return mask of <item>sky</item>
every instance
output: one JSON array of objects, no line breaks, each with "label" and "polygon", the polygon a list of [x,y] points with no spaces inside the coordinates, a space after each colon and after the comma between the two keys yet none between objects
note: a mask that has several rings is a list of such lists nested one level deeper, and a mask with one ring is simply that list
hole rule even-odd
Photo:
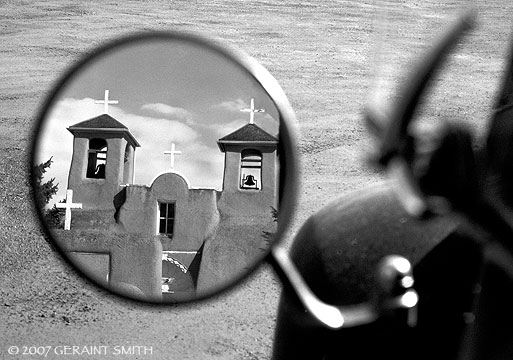
[{"label": "sky", "polygon": [[239,111],[249,107],[253,97],[256,109],[264,109],[265,113],[255,113],[255,124],[277,137],[279,126],[279,116],[272,101],[260,85],[241,68],[213,51],[185,41],[156,39],[151,41],[130,43],[124,46],[112,48],[105,55],[91,59],[56,93],[38,135],[37,164],[52,158],[53,162],[44,179],[54,178],[59,185],[59,191],[49,205],[64,199],[72,154],[73,136],[66,128],[77,123],[104,114],[104,104],[96,104],[94,100],[103,100],[105,91],[109,89],[109,100],[117,100],[119,104],[109,105],[108,114],[126,126],[142,147],[136,148],[135,184],[150,185],[158,175],[170,170],[171,160],[169,155],[164,155],[164,151],[170,150],[172,142],[182,154],[175,157],[175,171],[184,176],[192,187],[221,189],[224,163],[224,154],[218,149],[217,140],[249,123],[249,113]]}]

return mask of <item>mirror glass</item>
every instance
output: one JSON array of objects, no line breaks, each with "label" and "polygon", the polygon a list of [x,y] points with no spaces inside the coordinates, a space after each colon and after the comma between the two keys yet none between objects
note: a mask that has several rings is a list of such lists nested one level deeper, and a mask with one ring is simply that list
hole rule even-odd
[{"label": "mirror glass", "polygon": [[[293,114],[283,92],[269,73],[246,55],[197,36],[168,33],[159,33],[128,37],[101,47],[75,65],[56,86],[43,109],[36,129],[32,158],[35,201],[46,230],[64,256],[83,274],[105,288],[132,298],[153,302],[178,302],[204,298],[232,285],[256,267],[269,251],[290,216],[294,185],[293,167],[295,162],[290,131]],[[286,214],[277,221],[278,212]]]}]

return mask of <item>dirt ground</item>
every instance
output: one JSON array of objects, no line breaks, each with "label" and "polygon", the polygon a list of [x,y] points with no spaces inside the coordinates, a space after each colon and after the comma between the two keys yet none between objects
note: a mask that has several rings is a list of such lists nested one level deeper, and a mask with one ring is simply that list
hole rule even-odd
[{"label": "dirt ground", "polygon": [[[264,265],[241,285],[209,301],[187,305],[152,307],[115,298],[87,283],[63,262],[43,237],[29,201],[27,162],[33,124],[41,105],[61,72],[81,56],[105,41],[131,32],[173,29],[209,34],[244,50],[264,65],[282,85],[297,115],[298,146],[301,157],[300,190],[292,225],[285,240],[288,244],[302,222],[311,214],[338,195],[358,191],[382,178],[365,164],[364,158],[372,143],[363,126],[361,113],[374,79],[372,69],[384,66],[404,71],[409,60],[433,38],[445,21],[442,15],[445,10],[437,1],[419,1],[385,2],[389,8],[383,21],[383,5],[376,1],[288,1],[270,0],[248,1],[89,1],[0,1],[0,230],[0,359],[24,358],[7,354],[10,346],[53,346],[47,358],[58,358],[53,349],[58,346],[108,346],[106,358],[114,357],[114,346],[151,346],[151,355],[125,355],[129,358],[176,359],[266,359],[270,357],[280,284],[270,266]],[[479,26],[459,48],[443,78],[436,81],[437,93],[429,111],[461,118],[482,135],[497,90],[507,52],[513,11],[507,0],[475,2],[479,12]],[[376,58],[377,40],[382,39],[389,56],[383,65]],[[384,34],[378,31],[385,23],[395,23]]]}]

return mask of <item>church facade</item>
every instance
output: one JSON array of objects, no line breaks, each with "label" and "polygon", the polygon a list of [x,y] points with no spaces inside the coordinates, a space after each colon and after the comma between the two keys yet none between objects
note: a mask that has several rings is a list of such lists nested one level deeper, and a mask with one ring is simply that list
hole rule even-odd
[{"label": "church facade", "polygon": [[[264,232],[273,232],[276,224],[272,216],[272,209],[277,207],[278,189],[278,139],[268,133],[252,122],[218,140],[217,145],[225,157],[224,165],[223,186],[221,190],[192,187],[184,176],[173,170],[159,175],[148,185],[138,185],[133,183],[135,171],[135,152],[140,145],[126,126],[106,113],[99,116],[76,124],[67,128],[73,135],[73,151],[68,180],[68,189],[73,190],[73,201],[82,204],[82,208],[73,211],[72,229],[83,231],[103,229],[106,234],[128,234],[133,239],[151,239],[161,245],[161,285],[163,300],[171,301],[205,295],[219,287],[230,283],[265,254],[266,242]],[[126,282],[144,292],[139,284]],[[107,281],[114,281],[107,274]]]}]

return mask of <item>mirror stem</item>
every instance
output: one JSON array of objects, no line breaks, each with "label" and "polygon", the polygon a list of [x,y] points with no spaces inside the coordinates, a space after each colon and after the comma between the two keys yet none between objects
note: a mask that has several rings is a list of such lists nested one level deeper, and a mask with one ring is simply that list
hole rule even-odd
[{"label": "mirror stem", "polygon": [[344,325],[345,321],[344,317],[339,309],[333,306],[327,304],[322,301],[313,293],[288,255],[287,250],[278,244],[271,251],[272,263],[275,269],[281,276],[284,282],[292,287],[303,305],[314,317],[324,325],[333,329],[339,329]]},{"label": "mirror stem", "polygon": [[379,163],[386,165],[391,158],[401,153],[408,126],[411,121],[414,112],[424,91],[427,87],[430,79],[443,62],[452,48],[456,45],[458,40],[464,32],[472,28],[474,24],[476,15],[473,9],[462,14],[442,37],[438,41],[428,54],[426,54],[413,70],[407,81],[399,92],[399,100],[394,108],[391,112],[387,128],[383,134],[383,140],[380,147],[379,154]]},{"label": "mirror stem", "polygon": [[[406,277],[411,277],[409,285],[402,286],[406,290],[394,296],[386,291],[379,294],[382,300],[376,304],[372,303],[364,303],[353,306],[339,306],[329,305],[317,297],[306,283],[299,271],[290,258],[285,247],[278,245],[272,249],[270,261],[282,279],[284,283],[292,287],[306,310],[310,312],[315,319],[328,328],[335,329],[345,328],[368,324],[378,319],[381,313],[404,309],[410,313],[414,313],[417,302],[417,294],[411,287],[413,280],[410,274],[410,266],[407,260],[397,256],[388,258],[378,270],[382,274],[392,275],[394,281],[400,281]],[[407,265],[407,271],[395,271],[398,260]],[[389,280],[384,281],[380,280],[380,287],[388,289],[394,288]],[[415,326],[415,320],[413,316],[408,316],[408,326]]]}]

